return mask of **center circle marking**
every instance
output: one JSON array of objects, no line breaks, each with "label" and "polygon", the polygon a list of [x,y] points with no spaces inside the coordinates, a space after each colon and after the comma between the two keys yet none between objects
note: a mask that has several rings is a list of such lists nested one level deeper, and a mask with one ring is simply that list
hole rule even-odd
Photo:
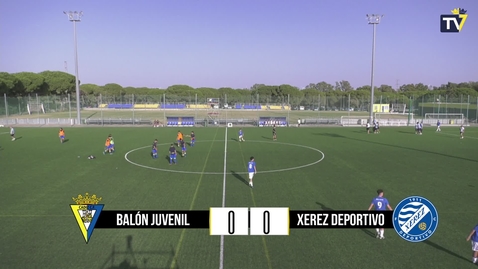
[{"label": "center circle marking", "polygon": [[[284,145],[300,147],[312,150],[318,152],[323,156],[320,159],[314,162],[299,166],[281,169],[261,171],[257,172],[261,174],[266,173],[272,173],[288,171],[300,169],[314,165],[324,160],[325,155],[322,151],[312,147],[297,144],[267,141],[261,141],[249,140],[244,143],[266,143]],[[148,166],[136,163],[132,161],[128,158],[128,155],[133,152],[150,147],[152,146],[145,146],[141,147],[128,151],[124,156],[125,160],[131,164],[140,167],[148,169],[166,172],[178,173],[189,174],[195,174],[218,175],[223,175],[225,172],[207,172],[187,171],[166,169]],[[196,143],[205,142],[226,142],[223,140],[207,140],[203,141],[196,141]],[[235,172],[235,174],[248,174],[248,172]],[[157,146],[165,145],[169,145],[172,143],[162,143]],[[225,174],[233,174],[229,172]]]}]

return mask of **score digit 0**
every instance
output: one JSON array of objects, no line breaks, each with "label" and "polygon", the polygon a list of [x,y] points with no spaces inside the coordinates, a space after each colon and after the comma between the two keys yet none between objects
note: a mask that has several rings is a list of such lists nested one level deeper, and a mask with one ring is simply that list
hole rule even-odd
[{"label": "score digit 0", "polygon": [[250,235],[289,235],[289,208],[250,208]]},{"label": "score digit 0", "polygon": [[210,235],[248,235],[249,224],[248,222],[249,208],[230,208],[210,208]]}]

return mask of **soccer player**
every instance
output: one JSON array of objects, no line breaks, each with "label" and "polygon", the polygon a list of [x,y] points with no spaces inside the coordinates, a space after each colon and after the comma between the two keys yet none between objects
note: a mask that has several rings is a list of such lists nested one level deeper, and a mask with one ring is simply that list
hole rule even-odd
[{"label": "soccer player", "polygon": [[249,182],[249,185],[252,189],[253,187],[253,176],[257,173],[255,160],[254,157],[250,157],[250,161],[248,163]]},{"label": "soccer player", "polygon": [[157,147],[155,146],[153,146],[152,151],[152,157],[153,159],[157,159],[158,158],[158,154]]},{"label": "soccer player", "polygon": [[180,144],[180,140],[183,140],[183,135],[180,130],[179,132],[178,130],[177,139],[177,144],[179,148]]},{"label": "soccer player", "polygon": [[112,154],[114,153],[115,149],[115,143],[113,138],[111,135],[109,136],[110,140],[109,153]]},{"label": "soccer player", "polygon": [[177,155],[176,149],[174,145],[175,144],[171,144],[170,148],[169,149],[169,163],[170,165],[174,163],[175,165],[177,160],[176,153]]},{"label": "soccer player", "polygon": [[191,131],[190,138],[191,138],[191,142],[190,143],[191,147],[195,145],[195,140],[196,140],[194,131]]},{"label": "soccer player", "polygon": [[181,139],[180,142],[182,153],[182,157],[186,157],[186,152],[187,148],[186,150],[186,145],[185,141]]},{"label": "soccer player", "polygon": [[418,134],[419,134],[419,123],[417,120],[415,127],[415,133]]},{"label": "soccer player", "polygon": [[63,143],[64,143],[65,137],[65,132],[63,128],[60,128],[59,133],[60,142]]},{"label": "soccer player", "polygon": [[376,125],[376,133],[378,133],[379,135],[380,131],[380,124],[377,120]]},{"label": "soccer player", "polygon": [[471,238],[472,250],[474,253],[473,252],[473,257],[472,262],[476,264],[478,261],[478,225],[476,225],[471,232],[467,238],[466,241],[470,241]]},{"label": "soccer player", "polygon": [[370,124],[371,123],[367,122],[366,127],[367,134],[371,133],[370,132]]},{"label": "soccer player", "polygon": [[272,131],[272,138],[273,140],[277,140],[276,127],[274,123]]},{"label": "soccer player", "polygon": [[[376,212],[377,211],[384,211],[388,209],[392,211],[393,210],[388,201],[384,196],[383,198],[384,192],[380,188],[377,192],[378,196],[373,199],[368,209],[369,211],[373,209],[375,207]],[[382,229],[377,228],[376,230],[377,234],[376,233],[376,238],[382,239],[386,238],[384,236],[384,231],[383,227]]]},{"label": "soccer player", "polygon": [[463,139],[464,137],[465,127],[462,125],[461,124],[460,131],[460,139]]},{"label": "soccer player", "polygon": [[111,143],[110,138],[110,136],[108,136],[105,142],[105,149],[103,153],[103,154],[107,154],[105,153],[109,152],[110,146],[110,141]]},{"label": "soccer player", "polygon": [[439,119],[437,122],[437,127],[436,132],[440,132],[442,130],[440,129],[441,123]]},{"label": "soccer player", "polygon": [[423,121],[419,123],[419,135],[422,135],[423,131]]},{"label": "soccer player", "polygon": [[10,130],[10,136],[12,137],[12,141],[15,141],[16,140],[15,135],[15,131],[13,127],[11,125]]},{"label": "soccer player", "polygon": [[238,139],[239,142],[244,141],[245,141],[244,138],[244,134],[241,128],[238,133],[239,138]]},{"label": "soccer player", "polygon": [[158,140],[156,138],[153,142],[152,147],[152,149],[156,148],[157,149]]}]

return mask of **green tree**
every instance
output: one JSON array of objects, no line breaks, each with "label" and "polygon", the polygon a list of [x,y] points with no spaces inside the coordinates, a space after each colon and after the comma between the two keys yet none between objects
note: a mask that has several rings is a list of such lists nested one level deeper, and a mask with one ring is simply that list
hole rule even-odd
[{"label": "green tree", "polygon": [[42,75],[36,73],[30,72],[22,72],[18,73],[12,74],[22,83],[23,89],[24,94],[47,94],[48,89],[48,85],[46,84],[45,79]]},{"label": "green tree", "polygon": [[44,71],[39,74],[45,78],[45,82],[47,86],[47,92],[50,94],[65,94],[75,92],[76,87],[75,76],[64,72],[56,71]]}]

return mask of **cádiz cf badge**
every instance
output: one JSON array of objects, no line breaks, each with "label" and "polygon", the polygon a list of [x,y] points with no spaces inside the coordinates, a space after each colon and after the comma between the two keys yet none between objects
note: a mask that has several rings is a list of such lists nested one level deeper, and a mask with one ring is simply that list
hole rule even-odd
[{"label": "c\u00e1diz cf badge", "polygon": [[103,204],[98,203],[103,199],[94,195],[90,196],[87,192],[85,196],[79,195],[75,198],[75,197],[72,198],[75,203],[70,205],[71,209],[86,243],[88,243],[90,239],[99,216],[104,206]]}]

